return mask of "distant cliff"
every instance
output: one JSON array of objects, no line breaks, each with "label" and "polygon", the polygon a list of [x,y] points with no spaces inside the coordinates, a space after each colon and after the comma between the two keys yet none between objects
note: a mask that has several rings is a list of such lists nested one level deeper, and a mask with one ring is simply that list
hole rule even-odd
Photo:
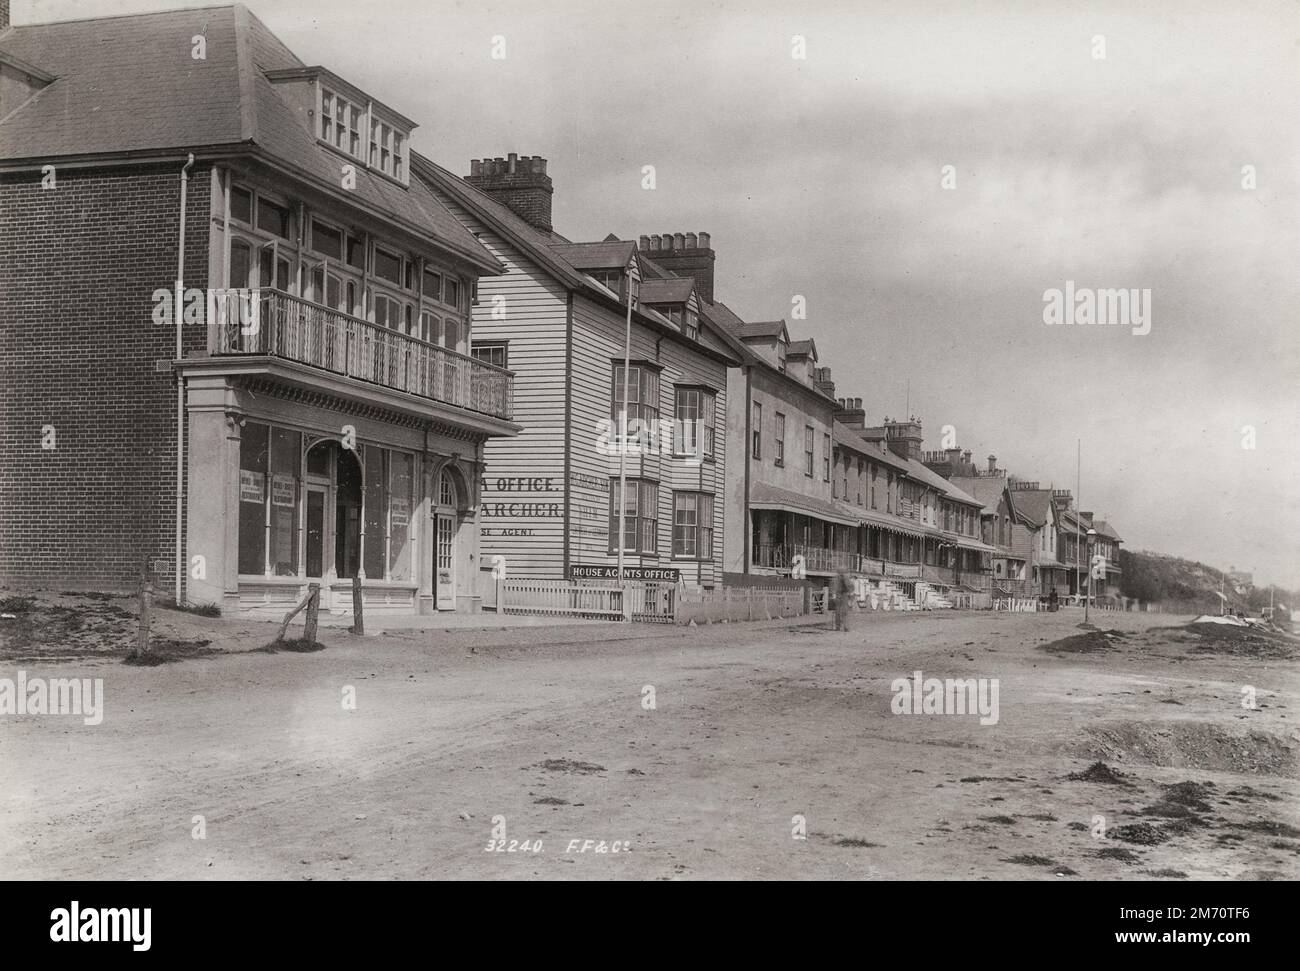
[{"label": "distant cliff", "polygon": [[[1224,581],[1220,570],[1204,563],[1147,551],[1120,550],[1120,565],[1123,571],[1120,589],[1123,596],[1139,599],[1144,603],[1157,603],[1189,612],[1219,613],[1220,600],[1218,595],[1221,589],[1231,608],[1255,614],[1269,605],[1269,588],[1234,584],[1230,578]],[[1275,601],[1293,607],[1300,605],[1300,597],[1297,592],[1276,588]]]}]

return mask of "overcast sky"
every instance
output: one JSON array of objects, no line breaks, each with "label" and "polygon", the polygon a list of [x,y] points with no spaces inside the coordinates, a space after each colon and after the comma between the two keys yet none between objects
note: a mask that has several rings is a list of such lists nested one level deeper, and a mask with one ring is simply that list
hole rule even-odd
[{"label": "overcast sky", "polygon": [[[860,396],[873,422],[911,409],[924,422],[927,448],[938,448],[943,425],[955,426],[958,444],[1022,477],[1075,489],[1076,439],[1083,439],[1082,506],[1110,519],[1128,544],[1254,571],[1257,579],[1300,588],[1300,204],[1296,99],[1300,86],[1297,3],[1228,2],[818,3],[793,13],[788,2],[429,2],[425,0],[250,0],[247,6],[308,64],[323,64],[420,122],[415,147],[461,175],[473,158],[517,152],[549,158],[557,230],[574,240],[707,230],[717,251],[717,296],[747,319],[787,318],[794,338],[812,337],[842,396]],[[1044,290],[1075,286],[1152,290],[1151,333],[1136,337],[1130,327],[1051,327],[1043,321]],[[180,0],[13,0],[15,23],[201,5]],[[807,320],[791,319],[794,296],[807,299]],[[641,188],[644,165],[656,166],[656,189]],[[505,38],[505,60],[490,57],[495,36]],[[1244,426],[1254,426],[1256,448],[1243,449]],[[796,34],[806,41],[806,59],[792,57]],[[1256,189],[1242,188],[1246,165],[1254,166]],[[948,165],[955,167],[955,188],[940,184]]]}]

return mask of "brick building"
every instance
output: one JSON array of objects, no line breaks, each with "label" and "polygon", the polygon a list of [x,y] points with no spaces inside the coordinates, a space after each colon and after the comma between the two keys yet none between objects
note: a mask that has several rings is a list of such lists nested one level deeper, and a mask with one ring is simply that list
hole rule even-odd
[{"label": "brick building", "polygon": [[242,6],[0,28],[0,584],[122,590],[136,583],[143,564],[182,600],[217,603],[230,610],[284,609],[313,579],[323,583],[327,608],[349,609],[351,577],[361,577],[368,607],[393,611],[473,610],[477,603],[478,508],[484,444],[515,433],[510,372],[470,357],[470,296],[480,276],[500,274],[501,266],[421,183],[409,179],[411,119],[324,68],[305,65]]}]

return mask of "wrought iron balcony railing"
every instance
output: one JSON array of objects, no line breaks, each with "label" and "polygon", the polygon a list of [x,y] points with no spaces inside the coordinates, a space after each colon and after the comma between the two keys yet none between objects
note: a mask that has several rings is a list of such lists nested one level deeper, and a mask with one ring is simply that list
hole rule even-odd
[{"label": "wrought iron balcony railing", "polygon": [[513,415],[513,373],[504,369],[275,289],[215,290],[209,305],[208,353],[215,355],[263,355],[277,357],[508,421]]}]

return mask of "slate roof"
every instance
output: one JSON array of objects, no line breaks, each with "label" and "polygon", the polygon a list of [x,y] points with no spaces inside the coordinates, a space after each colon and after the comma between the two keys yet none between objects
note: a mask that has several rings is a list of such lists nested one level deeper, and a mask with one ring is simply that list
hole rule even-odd
[{"label": "slate roof", "polygon": [[[606,301],[616,300],[613,296],[565,258],[564,251],[567,246],[612,246],[623,241],[607,240],[592,244],[576,244],[557,233],[540,231],[506,206],[428,158],[412,150],[411,155],[412,181],[427,180],[496,231],[508,237],[524,254],[566,287]],[[715,326],[707,334],[715,343],[693,342],[700,350],[734,362],[740,355],[727,335]],[[657,326],[666,333],[679,333],[666,319],[649,307],[640,307],[633,317]]]},{"label": "slate roof", "polygon": [[[71,156],[129,156],[136,154],[240,148],[271,157],[339,199],[363,206],[421,236],[430,236],[489,272],[500,272],[495,260],[425,186],[412,179],[409,188],[357,164],[354,190],[340,188],[340,167],[351,158],[324,147],[266,73],[303,69],[307,66],[242,4],[18,26],[0,36],[0,52],[32,64],[56,79],[0,121],[0,161],[43,160]],[[192,59],[192,37],[206,36],[206,59]]]},{"label": "slate roof", "polygon": [[786,322],[782,320],[755,322],[743,322],[735,332],[737,336],[744,340],[779,337],[786,332]]},{"label": "slate roof", "polygon": [[550,249],[575,268],[583,270],[606,269],[622,269],[628,266],[636,249],[635,243],[628,241],[605,241],[596,243],[552,243]]},{"label": "slate roof", "polygon": [[1099,534],[1118,542],[1123,542],[1121,538],[1114,529],[1107,521],[1102,520],[1098,520],[1094,522],[1094,527]]},{"label": "slate roof", "polygon": [[983,504],[983,511],[987,513],[995,513],[1005,487],[1005,482],[1003,478],[994,476],[960,477],[955,476],[951,481],[955,485],[968,493]]},{"label": "slate roof", "polygon": [[789,357],[804,356],[810,356],[817,358],[815,343],[812,339],[790,341],[787,352]]},{"label": "slate roof", "polygon": [[639,295],[640,302],[647,305],[662,304],[683,304],[687,302],[694,288],[694,280],[690,277],[678,277],[674,278],[642,280]]},{"label": "slate roof", "polygon": [[905,460],[910,474],[919,481],[931,486],[952,500],[982,507],[983,503],[959,488],[949,481],[931,470],[919,461],[910,458]]},{"label": "slate roof", "polygon": [[1038,528],[1044,526],[1048,520],[1048,512],[1051,502],[1051,491],[1039,489],[1012,489],[1011,493],[1016,510],[1021,521]]}]

